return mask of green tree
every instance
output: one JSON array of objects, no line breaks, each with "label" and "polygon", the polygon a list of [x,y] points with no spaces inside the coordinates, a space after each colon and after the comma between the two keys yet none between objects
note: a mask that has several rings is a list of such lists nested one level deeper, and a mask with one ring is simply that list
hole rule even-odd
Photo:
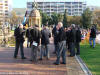
[{"label": "green tree", "polygon": [[83,13],[82,16],[82,24],[83,28],[87,28],[86,29],[90,27],[91,25],[92,13],[89,9],[88,7]]},{"label": "green tree", "polygon": [[49,17],[46,13],[42,13],[42,24],[45,25],[47,24]]},{"label": "green tree", "polygon": [[63,14],[57,14],[58,15],[57,18],[58,16],[57,20],[58,18],[58,22],[62,22],[63,20]]},{"label": "green tree", "polygon": [[61,21],[62,23],[63,19],[63,15],[62,14],[58,14],[54,12],[55,13],[52,13],[51,17],[47,15],[47,14],[40,11],[40,13],[42,17],[42,24],[44,25],[48,24],[49,25],[54,25],[52,24],[57,25],[58,21]]},{"label": "green tree", "polygon": [[47,25],[52,25],[53,23],[52,18],[45,13],[43,13],[40,9],[40,13],[42,20],[41,18],[41,23],[44,25],[49,24]]},{"label": "green tree", "polygon": [[65,10],[63,21],[64,28],[65,27],[69,26],[68,25],[67,16],[67,11]]},{"label": "green tree", "polygon": [[99,28],[100,26],[100,10],[95,10],[93,13],[92,17],[93,23],[93,24],[97,24]]},{"label": "green tree", "polygon": [[11,26],[11,29],[18,24],[18,17],[15,11],[12,11],[11,14],[10,18],[10,22],[9,22]]},{"label": "green tree", "polygon": [[63,15],[62,14],[58,14],[54,12],[53,12],[51,16],[52,22],[52,24],[57,25],[59,23],[57,22],[62,22],[63,20]]},{"label": "green tree", "polygon": [[55,13],[52,13],[51,17],[52,19],[52,23],[55,25],[57,25],[58,21],[58,14],[54,12]]},{"label": "green tree", "polygon": [[53,19],[50,17],[48,17],[48,25],[53,25]]},{"label": "green tree", "polygon": [[73,16],[70,22],[72,23],[70,24],[80,25],[81,27],[81,16]]}]

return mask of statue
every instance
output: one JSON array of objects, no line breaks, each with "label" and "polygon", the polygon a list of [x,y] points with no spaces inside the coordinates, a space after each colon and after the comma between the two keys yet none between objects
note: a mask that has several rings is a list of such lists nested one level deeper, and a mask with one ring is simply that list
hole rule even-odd
[{"label": "statue", "polygon": [[41,28],[41,18],[40,13],[38,9],[37,3],[34,1],[32,4],[32,11],[30,12],[29,21],[29,26],[34,26],[35,24],[39,25],[39,28]]},{"label": "statue", "polygon": [[32,8],[35,9],[39,8],[38,7],[38,4],[34,1],[33,5],[32,3]]}]

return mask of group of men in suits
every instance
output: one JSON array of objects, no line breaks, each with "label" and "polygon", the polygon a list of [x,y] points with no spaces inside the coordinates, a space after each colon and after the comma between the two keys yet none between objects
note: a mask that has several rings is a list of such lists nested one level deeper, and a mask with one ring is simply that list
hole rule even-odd
[{"label": "group of men in suits", "polygon": [[[35,27],[30,27],[29,29],[25,30],[23,29],[23,25],[21,25],[23,24],[19,25],[19,27],[15,29],[14,35],[16,40],[15,52],[14,53],[14,58],[17,58],[19,48],[20,46],[21,53],[21,57],[22,59],[26,59],[26,57],[24,57],[23,42],[24,44],[24,35],[26,34],[27,39],[28,37],[28,42],[31,42],[29,43],[31,44],[26,46],[31,47],[31,61],[37,62],[38,52],[39,45],[41,44],[40,55],[40,59],[38,60],[43,60],[43,57],[46,57],[48,61],[50,57],[49,50],[49,43],[50,43],[49,39],[51,36],[50,30],[49,30],[47,26],[44,26],[42,30],[40,32],[38,25],[33,26]],[[64,29],[63,24],[62,22],[58,22],[58,24],[53,28],[52,32],[54,39],[54,43],[55,49],[54,53],[56,54],[57,58],[55,63],[53,64],[58,65],[60,64],[60,58],[62,55],[62,60],[61,64],[66,64],[66,54],[67,49],[71,52],[70,53],[71,58],[72,57],[76,55],[79,55],[80,53],[80,49],[81,33],[80,28],[77,26],[76,28],[74,24],[71,25],[71,27],[68,27],[67,30]],[[67,48],[66,50],[65,46],[67,46]],[[75,48],[77,49],[75,52]]]}]

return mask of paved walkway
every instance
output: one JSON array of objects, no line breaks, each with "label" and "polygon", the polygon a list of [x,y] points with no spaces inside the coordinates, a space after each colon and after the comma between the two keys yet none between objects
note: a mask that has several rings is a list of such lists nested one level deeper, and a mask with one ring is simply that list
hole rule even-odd
[{"label": "paved walkway", "polygon": [[25,56],[28,58],[24,60],[20,59],[20,53],[19,51],[18,59],[14,59],[13,56],[14,50],[13,46],[12,48],[0,48],[0,75],[16,75],[14,74],[19,75],[85,75],[81,68],[80,69],[80,65],[79,65],[74,57],[67,57],[67,64],[65,65],[59,64],[61,65],[53,65],[54,61],[55,63],[56,57],[53,53],[52,55],[52,53],[54,49],[54,47],[52,43],[49,47],[50,51],[50,56],[51,56],[50,60],[46,60],[44,57],[43,61],[38,61],[38,63],[31,62],[29,61],[30,59],[30,50],[29,48],[25,48],[24,50]]},{"label": "paved walkway", "polygon": [[[29,61],[30,57],[30,49],[25,48],[25,56],[28,58],[25,60],[21,60],[20,58],[20,54],[19,52],[18,59],[15,59],[13,58],[14,48],[0,48],[0,75],[2,75],[2,73],[7,73],[6,75],[9,73],[15,73],[20,74],[21,72],[21,74],[23,73],[25,75],[67,75],[66,65],[57,65],[59,66],[53,65],[53,64],[56,59],[55,55],[51,55],[51,56],[50,60],[46,60],[45,57],[43,61],[39,61],[38,63],[34,63]],[[15,74],[11,74],[13,75]]]},{"label": "paved walkway", "polygon": [[66,63],[67,70],[67,74],[70,75],[85,75],[85,74],[80,66],[78,62],[75,58],[76,57],[67,57],[67,65]]}]

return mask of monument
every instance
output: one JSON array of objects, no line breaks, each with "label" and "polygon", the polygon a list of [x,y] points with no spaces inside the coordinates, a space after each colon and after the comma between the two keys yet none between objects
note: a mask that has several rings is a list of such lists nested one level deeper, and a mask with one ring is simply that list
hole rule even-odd
[{"label": "monument", "polygon": [[34,24],[39,25],[39,30],[41,27],[41,18],[39,10],[37,9],[38,7],[36,2],[34,1],[33,5],[32,6],[33,9],[32,10],[29,16],[29,26],[33,26],[36,25]]}]

